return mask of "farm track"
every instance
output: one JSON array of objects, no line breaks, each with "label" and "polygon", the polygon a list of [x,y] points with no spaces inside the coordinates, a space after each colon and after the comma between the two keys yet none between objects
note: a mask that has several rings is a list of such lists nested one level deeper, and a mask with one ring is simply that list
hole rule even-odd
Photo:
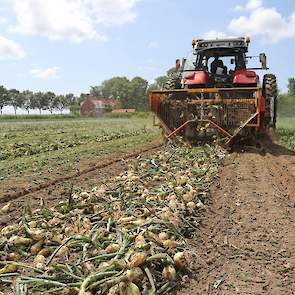
[{"label": "farm track", "polygon": [[122,157],[109,160],[104,161],[106,162],[99,163],[95,165],[85,169],[81,170],[76,173],[63,176],[47,182],[28,188],[21,190],[17,192],[5,194],[0,197],[0,203],[2,203],[14,200],[18,198],[23,197],[41,190],[50,188],[64,182],[66,182],[94,171],[97,171],[123,161],[127,159],[137,158],[139,155],[154,151],[161,147],[164,144],[156,144],[139,150],[131,153],[128,153]]},{"label": "farm track", "polygon": [[212,203],[207,214],[202,221],[196,251],[198,257],[195,262],[194,279],[185,290],[179,291],[179,295],[195,294],[204,295],[260,294],[275,295],[288,295],[295,294],[295,163],[295,154],[280,146],[269,142],[264,142],[265,155],[253,152],[243,152],[233,153],[227,158],[221,171],[219,182],[212,192]]}]

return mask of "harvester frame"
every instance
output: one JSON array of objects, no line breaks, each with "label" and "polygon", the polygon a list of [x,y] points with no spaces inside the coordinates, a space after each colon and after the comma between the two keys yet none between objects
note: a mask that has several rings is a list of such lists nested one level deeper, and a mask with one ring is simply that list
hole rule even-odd
[{"label": "harvester frame", "polygon": [[[199,82],[202,77],[209,74],[207,66],[207,73],[203,70],[194,70],[192,75],[187,75],[183,72],[179,71],[182,75],[182,80],[178,79],[178,83],[173,85],[180,85],[167,90],[156,90],[149,92],[151,108],[155,115],[154,125],[161,127],[166,140],[171,140],[177,135],[181,134],[187,141],[191,142],[196,138],[198,127],[205,134],[209,133],[209,137],[212,137],[212,130],[214,130],[223,137],[226,145],[231,146],[241,138],[251,138],[255,137],[260,133],[265,132],[271,127],[275,128],[276,115],[275,110],[276,101],[275,92],[266,85],[268,77],[274,77],[275,82],[275,75],[265,75],[263,85],[260,85],[259,78],[253,70],[245,68],[236,70],[239,79],[245,84],[236,84],[229,87],[227,84],[215,87],[210,84],[205,85]],[[237,38],[239,39],[221,40],[216,40],[216,42],[231,42],[236,45],[236,40],[239,41],[238,45],[243,47],[246,43],[245,52],[247,51],[250,38]],[[260,54],[260,60],[262,63],[262,68],[254,68],[267,70],[265,54]],[[186,83],[186,77],[190,77],[198,74],[194,81]],[[179,60],[176,60],[176,67],[179,67]],[[207,44],[204,40],[200,45]],[[193,46],[197,44],[193,39]],[[247,75],[251,78],[248,82]],[[190,136],[186,135],[187,129]],[[244,74],[246,79],[242,80]],[[235,75],[235,71],[230,74]],[[253,81],[257,81],[254,85]]]}]

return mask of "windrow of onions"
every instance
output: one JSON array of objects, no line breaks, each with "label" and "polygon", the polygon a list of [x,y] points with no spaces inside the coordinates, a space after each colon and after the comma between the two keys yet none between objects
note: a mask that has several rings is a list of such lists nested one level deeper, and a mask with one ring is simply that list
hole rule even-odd
[{"label": "windrow of onions", "polygon": [[[129,163],[129,169],[125,172],[107,183],[88,192],[74,193],[66,200],[59,203],[54,207],[47,207],[42,203],[38,209],[32,210],[29,205],[25,206],[22,218],[18,223],[9,225],[1,229],[0,242],[0,290],[10,294],[75,294],[79,295],[104,294],[136,295],[141,294],[151,295],[168,293],[181,282],[185,281],[189,275],[191,259],[190,242],[197,233],[199,217],[205,209],[206,197],[213,179],[217,172],[218,165],[224,154],[217,148],[207,146],[202,148],[168,147],[146,158],[139,158]],[[4,212],[9,212],[9,206],[5,205]]]}]

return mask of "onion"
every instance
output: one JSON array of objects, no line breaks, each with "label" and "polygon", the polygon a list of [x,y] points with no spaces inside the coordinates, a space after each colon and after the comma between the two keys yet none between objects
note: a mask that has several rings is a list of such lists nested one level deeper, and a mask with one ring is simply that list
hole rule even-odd
[{"label": "onion", "polygon": [[52,227],[55,226],[56,226],[60,224],[61,224],[62,220],[60,218],[56,217],[52,218],[52,219],[48,221],[48,225]]},{"label": "onion", "polygon": [[38,254],[41,255],[45,256],[43,257],[48,257],[51,253],[50,249],[48,248],[44,248],[40,250]]},{"label": "onion", "polygon": [[121,247],[117,244],[111,244],[109,245],[105,248],[105,252],[108,254],[114,253],[118,252],[118,251],[120,248]]},{"label": "onion", "polygon": [[136,236],[135,241],[135,247],[139,248],[143,248],[146,244],[146,243],[145,239],[143,235],[140,234]]},{"label": "onion", "polygon": [[184,201],[188,202],[193,201],[193,200],[195,196],[195,195],[194,191],[190,191],[185,194],[183,196]]},{"label": "onion", "polygon": [[12,252],[13,253],[9,253],[7,256],[7,260],[12,261],[18,261],[22,258],[21,257],[19,254]]},{"label": "onion", "polygon": [[18,246],[27,246],[31,244],[32,243],[32,239],[28,238],[26,238],[18,236],[12,236],[9,240],[8,242],[13,245]]},{"label": "onion", "polygon": [[166,280],[171,281],[175,280],[176,276],[176,272],[175,268],[171,265],[164,267],[162,274],[163,278]]},{"label": "onion", "polygon": [[130,282],[139,283],[141,282],[144,276],[144,274],[142,270],[140,269],[142,268],[137,267],[130,270],[127,270],[126,273],[127,278]]},{"label": "onion", "polygon": [[80,196],[82,199],[86,199],[90,197],[90,194],[86,192],[82,192],[81,191]]},{"label": "onion", "polygon": [[91,273],[95,272],[95,266],[90,262],[86,262],[83,264],[83,268],[85,269],[87,273]]},{"label": "onion", "polygon": [[3,206],[0,210],[0,214],[6,214],[10,211],[11,207],[11,203],[7,203],[7,204]]},{"label": "onion", "polygon": [[117,285],[114,286],[109,289],[109,291],[107,295],[115,295],[119,294],[119,286]]},{"label": "onion", "polygon": [[132,256],[129,263],[128,262],[128,267],[131,268],[137,267],[140,266],[145,263],[147,255],[143,252],[138,252],[140,253],[136,253],[133,255]]},{"label": "onion", "polygon": [[30,235],[33,240],[38,241],[42,240],[45,236],[44,230],[43,232],[41,229],[37,229],[35,230],[29,230],[27,231],[29,235]]},{"label": "onion", "polygon": [[12,263],[11,263],[9,264],[8,264],[1,269],[0,270],[0,274],[12,273],[17,271],[17,267],[18,268],[16,264]]},{"label": "onion", "polygon": [[42,255],[37,255],[35,258],[33,263],[35,268],[42,270],[45,269],[46,263],[46,258]]},{"label": "onion", "polygon": [[197,207],[197,205],[193,202],[192,201],[187,203],[187,207],[191,209],[196,209]]},{"label": "onion", "polygon": [[176,193],[182,193],[183,191],[183,187],[182,186],[178,186],[174,188]]},{"label": "onion", "polygon": [[174,255],[173,259],[175,264],[178,268],[183,268],[187,265],[187,261],[186,256],[184,252],[178,252]]},{"label": "onion", "polygon": [[141,294],[139,289],[137,285],[131,282],[127,284],[125,282],[121,282],[119,285],[119,289],[120,295],[139,295]]},{"label": "onion", "polygon": [[1,234],[4,236],[8,236],[12,234],[10,233],[16,229],[16,227],[12,225],[9,225],[7,226],[3,228],[2,227]]},{"label": "onion", "polygon": [[175,248],[177,246],[177,242],[173,240],[167,239],[169,240],[166,240],[162,242],[164,247],[167,248]]},{"label": "onion", "polygon": [[41,250],[44,242],[45,241],[41,240],[39,241],[33,245],[32,245],[31,249],[31,253],[37,255]]},{"label": "onion", "polygon": [[64,259],[68,259],[69,255],[70,255],[70,251],[69,251],[68,247],[64,246],[62,246],[57,253],[56,256],[57,257]]},{"label": "onion", "polygon": [[169,239],[169,234],[168,234],[165,232],[161,232],[161,234],[160,232],[158,236],[161,241],[164,241]]},{"label": "onion", "polygon": [[176,183],[179,185],[183,185],[187,183],[188,179],[189,178],[185,175],[180,175],[182,176],[176,176]]}]

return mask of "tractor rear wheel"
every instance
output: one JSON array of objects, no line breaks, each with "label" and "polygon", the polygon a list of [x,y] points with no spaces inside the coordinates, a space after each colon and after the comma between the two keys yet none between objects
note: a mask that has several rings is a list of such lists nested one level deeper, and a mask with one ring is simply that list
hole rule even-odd
[{"label": "tractor rear wheel", "polygon": [[168,90],[181,89],[181,82],[179,78],[177,77],[170,77],[164,85],[164,90]]},{"label": "tractor rear wheel", "polygon": [[265,118],[265,127],[271,127],[275,129],[276,128],[277,110],[277,104],[278,90],[276,76],[272,74],[265,74],[263,80],[263,95],[266,101]]}]

